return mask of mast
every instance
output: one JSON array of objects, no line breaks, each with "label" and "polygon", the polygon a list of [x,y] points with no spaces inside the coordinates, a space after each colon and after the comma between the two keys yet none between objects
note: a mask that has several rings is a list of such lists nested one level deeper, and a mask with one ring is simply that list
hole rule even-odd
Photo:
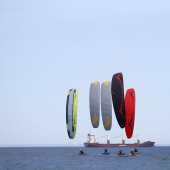
[{"label": "mast", "polygon": [[95,136],[95,135],[91,133],[91,130],[87,135],[87,143],[96,143]]},{"label": "mast", "polygon": [[107,144],[110,144],[110,139],[108,134],[107,137]]},{"label": "mast", "polygon": [[140,144],[139,136],[137,136],[137,144]]},{"label": "mast", "polygon": [[122,144],[125,145],[125,140],[123,134],[122,137]]}]

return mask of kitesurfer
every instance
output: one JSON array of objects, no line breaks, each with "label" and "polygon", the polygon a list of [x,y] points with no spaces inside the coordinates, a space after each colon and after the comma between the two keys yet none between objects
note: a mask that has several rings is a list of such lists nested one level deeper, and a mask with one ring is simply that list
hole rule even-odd
[{"label": "kitesurfer", "polygon": [[117,155],[124,155],[122,150],[120,150]]},{"label": "kitesurfer", "polygon": [[84,154],[83,150],[81,148],[79,154]]},{"label": "kitesurfer", "polygon": [[108,152],[106,148],[104,151],[106,154]]},{"label": "kitesurfer", "polygon": [[132,149],[130,153],[131,153],[132,156],[135,156],[136,155],[133,149]]},{"label": "kitesurfer", "polygon": [[138,149],[136,147],[134,150],[135,153],[138,153]]}]

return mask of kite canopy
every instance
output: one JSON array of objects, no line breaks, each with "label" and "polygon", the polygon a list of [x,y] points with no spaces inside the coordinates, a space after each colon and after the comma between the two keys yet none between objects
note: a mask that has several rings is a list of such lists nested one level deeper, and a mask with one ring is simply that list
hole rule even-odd
[{"label": "kite canopy", "polygon": [[97,80],[96,82],[91,83],[90,88],[89,101],[90,113],[91,121],[93,128],[98,128],[99,124],[100,116],[100,84]]},{"label": "kite canopy", "polygon": [[101,111],[102,115],[103,125],[105,129],[106,130],[110,130],[112,125],[112,105],[111,92],[110,94],[111,88],[111,83],[108,81],[106,81],[102,83],[101,88]]},{"label": "kite canopy", "polygon": [[132,87],[130,90],[129,88],[126,92],[125,100],[126,116],[126,121],[125,130],[127,138],[131,138],[133,134],[134,125],[135,117],[135,101],[136,103],[135,99],[136,101],[135,91]]},{"label": "kite canopy", "polygon": [[77,114],[78,98],[78,93],[77,89],[70,89],[68,95],[67,94],[66,110],[66,125],[69,138],[72,139],[74,138],[76,133],[77,119]]},{"label": "kite canopy", "polygon": [[122,73],[117,73],[113,75],[112,79],[111,88],[112,100],[115,113],[117,120],[118,123],[121,128],[124,128],[125,127],[126,115],[125,109],[124,92],[123,77]]}]

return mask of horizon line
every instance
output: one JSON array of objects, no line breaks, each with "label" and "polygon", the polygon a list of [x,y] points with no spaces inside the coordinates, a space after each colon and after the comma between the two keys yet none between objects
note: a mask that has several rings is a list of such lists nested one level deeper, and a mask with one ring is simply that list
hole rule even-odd
[{"label": "horizon line", "polygon": [[[9,145],[0,145],[1,149],[3,147],[86,147],[82,144],[13,144]],[[156,144],[155,147],[158,146],[170,146],[170,144]]]}]

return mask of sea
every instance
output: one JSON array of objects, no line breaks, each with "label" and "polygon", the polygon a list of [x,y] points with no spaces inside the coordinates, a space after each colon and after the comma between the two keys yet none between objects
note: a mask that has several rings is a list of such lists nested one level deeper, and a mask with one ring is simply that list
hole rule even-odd
[{"label": "sea", "polygon": [[[170,146],[156,146],[154,147],[141,147],[137,148],[140,153],[136,156],[117,156],[118,151],[121,149],[127,154],[134,148],[127,147],[117,148],[106,148],[111,155],[102,155],[105,148],[99,147],[101,148],[71,147],[0,147],[0,170],[107,170],[142,170],[170,170]],[[82,149],[88,155],[79,155],[79,150]]]}]

